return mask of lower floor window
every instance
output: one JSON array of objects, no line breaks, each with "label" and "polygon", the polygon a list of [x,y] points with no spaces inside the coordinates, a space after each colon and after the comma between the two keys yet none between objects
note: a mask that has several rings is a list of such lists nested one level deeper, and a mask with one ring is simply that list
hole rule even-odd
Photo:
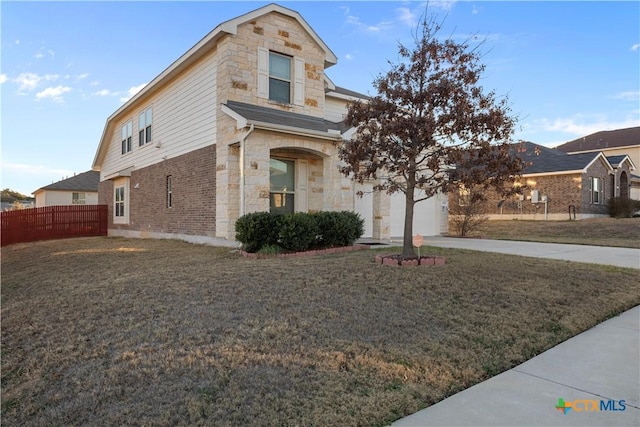
[{"label": "lower floor window", "polygon": [[125,186],[115,187],[115,196],[114,211],[115,217],[125,217]]},{"label": "lower floor window", "polygon": [[591,204],[602,204],[604,199],[603,182],[602,178],[592,177],[590,178],[591,196]]},{"label": "lower floor window", "polygon": [[86,204],[86,195],[87,194],[83,193],[74,192],[73,194],[72,192],[72,204],[77,205],[82,205]]},{"label": "lower floor window", "polygon": [[290,160],[278,159],[272,158],[270,161],[270,211],[276,213],[290,213],[294,212],[295,187],[295,160]]}]

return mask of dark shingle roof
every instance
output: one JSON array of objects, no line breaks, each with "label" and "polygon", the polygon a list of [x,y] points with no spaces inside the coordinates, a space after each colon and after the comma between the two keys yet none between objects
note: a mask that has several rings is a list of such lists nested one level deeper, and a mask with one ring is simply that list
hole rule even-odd
[{"label": "dark shingle roof", "polygon": [[557,147],[558,150],[569,153],[574,152],[598,150],[602,150],[608,148],[622,147],[636,145],[640,145],[640,126],[630,128],[599,132],[568,142]]},{"label": "dark shingle roof", "polygon": [[233,101],[227,101],[226,106],[244,118],[251,122],[259,122],[298,128],[304,130],[308,130],[324,132],[331,130],[343,132],[348,128],[342,122],[338,123],[329,121],[322,118],[284,111]]},{"label": "dark shingle roof", "polygon": [[100,172],[94,171],[88,171],[74,176],[51,184],[40,188],[35,191],[46,190],[73,191],[84,191],[97,192],[100,179]]},{"label": "dark shingle roof", "polygon": [[334,92],[344,95],[363,99],[370,99],[370,96],[351,90],[339,86],[335,86]]},{"label": "dark shingle roof", "polygon": [[517,154],[528,164],[524,169],[522,173],[524,174],[562,172],[576,170],[581,170],[588,166],[600,153],[600,152],[576,154],[570,155],[560,151],[529,142],[524,142],[525,151],[520,150]]}]

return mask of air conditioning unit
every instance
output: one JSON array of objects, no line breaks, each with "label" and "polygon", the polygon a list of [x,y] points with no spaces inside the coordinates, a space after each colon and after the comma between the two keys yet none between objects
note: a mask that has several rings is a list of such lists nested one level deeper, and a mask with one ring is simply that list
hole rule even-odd
[{"label": "air conditioning unit", "polygon": [[531,203],[539,203],[540,201],[540,197],[539,190],[532,190],[531,193]]}]

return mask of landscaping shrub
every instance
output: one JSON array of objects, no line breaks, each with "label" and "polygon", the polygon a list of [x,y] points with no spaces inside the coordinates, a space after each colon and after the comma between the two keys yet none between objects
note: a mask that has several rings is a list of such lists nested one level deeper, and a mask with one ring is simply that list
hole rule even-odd
[{"label": "landscaping shrub", "polygon": [[312,215],[305,213],[293,213],[284,215],[282,217],[279,233],[280,246],[286,250],[295,252],[307,250],[315,244],[318,233],[318,227],[317,223]]},{"label": "landscaping shrub", "polygon": [[640,210],[640,201],[634,200],[627,198],[615,197],[609,199],[608,202],[609,216],[616,218],[628,218],[632,216],[634,212]]},{"label": "landscaping shrub", "polygon": [[279,214],[264,212],[247,214],[238,219],[235,224],[236,238],[246,252],[276,253],[281,250],[288,251],[303,251],[315,248],[321,248],[353,245],[356,240],[361,237],[364,231],[364,221],[357,213],[346,211],[340,212],[330,212]]},{"label": "landscaping shrub", "polygon": [[319,236],[317,244],[322,247],[343,246],[348,246],[353,245],[356,240],[361,237],[364,231],[364,221],[357,213],[348,211],[340,212],[320,212],[313,214],[317,222]]},{"label": "landscaping shrub", "polygon": [[255,252],[266,246],[278,245],[279,233],[283,216],[274,214],[267,212],[257,212],[244,215],[235,222],[236,240],[242,243],[243,249],[248,252]]}]

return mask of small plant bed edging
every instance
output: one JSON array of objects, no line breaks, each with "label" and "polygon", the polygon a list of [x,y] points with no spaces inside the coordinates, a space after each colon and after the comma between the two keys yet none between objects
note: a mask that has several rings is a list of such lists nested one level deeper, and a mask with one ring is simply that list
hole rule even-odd
[{"label": "small plant bed edging", "polygon": [[406,258],[401,255],[394,254],[396,255],[376,255],[375,260],[376,264],[396,266],[442,266],[446,264],[446,258],[441,256],[428,256],[412,257]]},{"label": "small plant bed edging", "polygon": [[253,259],[274,258],[299,257],[318,255],[331,254],[347,252],[358,250],[370,249],[370,245],[353,245],[351,246],[346,246],[321,249],[298,252],[283,253],[275,254],[251,253],[241,250],[240,252],[242,256]]}]

